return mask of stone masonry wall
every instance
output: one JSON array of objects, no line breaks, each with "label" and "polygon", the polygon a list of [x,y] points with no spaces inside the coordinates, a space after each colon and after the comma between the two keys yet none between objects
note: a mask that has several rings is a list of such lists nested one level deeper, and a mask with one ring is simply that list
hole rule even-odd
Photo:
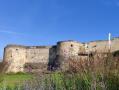
[{"label": "stone masonry wall", "polygon": [[[109,51],[109,47],[108,42],[107,40],[103,41],[97,41],[89,42],[88,45],[89,46],[89,50],[95,52],[93,51],[100,52],[108,52]],[[113,52],[119,50],[119,38],[113,38],[111,41],[111,52]]]},{"label": "stone masonry wall", "polygon": [[3,62],[6,62],[6,64],[4,68],[4,70],[6,73],[11,72],[23,72],[24,70],[24,65],[27,63],[39,63],[48,64],[49,58],[49,49],[50,47],[39,46],[35,46],[31,47],[27,46],[11,45],[7,45],[9,46],[5,47],[4,54],[4,58]]},{"label": "stone masonry wall", "polygon": [[26,49],[26,59],[27,61],[25,62],[32,63],[48,63],[49,59],[49,51],[50,47],[42,47],[38,46],[40,47],[30,47]]},{"label": "stone masonry wall", "polygon": [[[60,41],[62,42],[58,42],[57,45],[53,46],[27,46],[13,45],[9,45],[5,47],[4,51],[4,55],[3,62],[7,63],[6,64],[3,69],[3,71],[8,72],[23,72],[24,70],[24,64],[27,63],[44,63],[50,67],[59,67],[64,68],[65,65],[68,59],[69,61],[71,58],[80,59],[80,57],[84,57],[85,54],[87,54],[87,48],[85,47],[86,45],[85,43],[83,44],[76,41]],[[93,42],[89,42],[88,45],[88,50],[91,52],[108,52],[109,48],[108,47],[108,41],[95,41]],[[111,52],[113,52],[119,50],[119,38],[114,38],[113,40],[112,38]]]},{"label": "stone masonry wall", "polygon": [[25,47],[21,46],[9,45],[5,48],[5,49],[4,53],[5,51],[4,57],[4,61],[2,62],[6,62],[6,64],[4,68],[5,72],[19,72],[17,71],[22,72],[23,72],[23,65],[25,64],[26,60],[26,51]]},{"label": "stone masonry wall", "polygon": [[63,42],[58,42],[57,45],[57,61],[59,62],[60,66],[60,67],[62,70],[66,70],[68,68],[68,64],[66,64],[67,62],[73,58],[73,59],[76,58],[74,59],[80,58],[80,55],[79,54],[84,52],[85,50],[84,45],[83,44],[76,41],[65,41]]}]

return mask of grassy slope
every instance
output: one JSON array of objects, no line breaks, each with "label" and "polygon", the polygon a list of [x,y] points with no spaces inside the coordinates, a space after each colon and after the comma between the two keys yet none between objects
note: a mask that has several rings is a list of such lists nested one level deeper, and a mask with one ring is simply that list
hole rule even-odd
[{"label": "grassy slope", "polygon": [[4,81],[0,82],[0,87],[8,86],[9,87],[14,87],[16,85],[22,84],[23,81],[27,80],[32,78],[32,75],[28,74],[5,74],[7,75],[2,75],[0,78],[3,78],[3,80]]}]

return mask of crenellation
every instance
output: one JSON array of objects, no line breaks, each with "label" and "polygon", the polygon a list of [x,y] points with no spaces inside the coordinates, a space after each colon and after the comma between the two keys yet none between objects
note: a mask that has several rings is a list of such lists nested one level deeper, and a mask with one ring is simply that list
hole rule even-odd
[{"label": "crenellation", "polygon": [[[82,43],[75,41],[69,40],[67,41],[63,41],[57,42],[57,45],[51,46],[32,46],[14,45],[7,45],[4,50],[4,55],[3,62],[7,62],[7,63],[4,67],[5,72],[24,72],[24,65],[27,63],[40,63],[44,64],[50,69],[52,69],[54,67],[62,68],[66,68],[67,67],[63,67],[66,65],[67,61],[71,60],[73,58],[79,58],[77,59],[83,58],[87,58],[88,54],[95,52],[95,51],[99,53],[105,53],[109,51],[108,40],[99,41],[95,41],[87,43],[88,48],[87,46],[86,48],[86,43]],[[113,52],[119,50],[119,39],[112,39],[111,44],[111,49],[110,51]]]}]

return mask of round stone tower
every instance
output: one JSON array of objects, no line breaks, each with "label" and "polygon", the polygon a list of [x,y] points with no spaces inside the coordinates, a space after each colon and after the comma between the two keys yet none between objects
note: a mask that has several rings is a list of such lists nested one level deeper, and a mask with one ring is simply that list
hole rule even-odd
[{"label": "round stone tower", "polygon": [[13,72],[21,72],[19,71],[23,72],[23,68],[26,61],[26,50],[25,46],[11,45],[7,45],[4,50],[4,53],[3,62],[6,63],[3,69],[6,73]]},{"label": "round stone tower", "polygon": [[62,42],[58,42],[57,45],[57,52],[56,56],[57,54],[56,58],[57,56],[57,61],[60,65],[60,67],[64,69],[65,68],[67,68],[63,66],[65,65],[66,67],[67,63],[66,65],[67,61],[74,59],[78,59],[79,58],[81,53],[85,52],[85,48],[83,44],[76,41],[60,41]]}]

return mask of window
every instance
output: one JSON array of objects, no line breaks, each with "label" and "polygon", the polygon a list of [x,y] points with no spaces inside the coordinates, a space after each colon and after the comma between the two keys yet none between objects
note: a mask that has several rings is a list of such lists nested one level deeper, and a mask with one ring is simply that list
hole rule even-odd
[{"label": "window", "polygon": [[78,56],[88,56],[88,54],[80,53],[78,53]]},{"label": "window", "polygon": [[93,47],[97,47],[95,44]]},{"label": "window", "polygon": [[80,53],[78,53],[78,56],[80,56]]},{"label": "window", "polygon": [[71,47],[73,47],[73,44],[71,44]]}]

